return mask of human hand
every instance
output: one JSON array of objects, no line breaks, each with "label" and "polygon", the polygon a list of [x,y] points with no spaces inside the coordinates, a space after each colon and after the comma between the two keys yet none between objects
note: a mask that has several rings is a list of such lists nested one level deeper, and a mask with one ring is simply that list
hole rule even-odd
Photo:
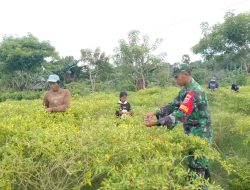
[{"label": "human hand", "polygon": [[148,127],[151,127],[156,125],[158,123],[156,121],[151,118],[145,118],[144,121],[144,125]]},{"label": "human hand", "polygon": [[151,112],[145,115],[147,116],[144,116],[148,119],[152,119],[154,115],[155,117],[156,113],[157,112]]}]

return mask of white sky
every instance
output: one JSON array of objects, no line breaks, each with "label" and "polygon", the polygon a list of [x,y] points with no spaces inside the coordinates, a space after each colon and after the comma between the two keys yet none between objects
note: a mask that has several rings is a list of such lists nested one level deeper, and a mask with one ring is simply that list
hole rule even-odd
[{"label": "white sky", "polygon": [[200,23],[206,21],[213,25],[214,23],[221,22],[226,11],[233,10],[236,14],[250,11],[250,0],[0,0],[0,39],[4,34],[22,36],[31,33],[41,40],[48,40],[54,46],[61,56],[72,55],[78,58],[80,55],[80,49],[85,48],[89,48],[93,49],[99,47],[109,55],[113,54],[113,49],[118,46],[118,39],[126,39],[129,31],[135,29],[139,30],[143,34],[148,34],[152,41],[157,38],[163,38],[163,42],[159,51],[167,53],[167,61],[173,63],[181,60],[182,54],[190,54],[192,62],[199,57],[192,55],[190,48],[196,44],[202,36],[200,28]]}]

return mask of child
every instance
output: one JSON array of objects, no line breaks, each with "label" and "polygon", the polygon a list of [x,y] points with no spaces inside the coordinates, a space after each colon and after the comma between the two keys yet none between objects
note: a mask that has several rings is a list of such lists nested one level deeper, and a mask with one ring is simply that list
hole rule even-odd
[{"label": "child", "polygon": [[131,108],[130,104],[127,101],[127,96],[128,96],[126,92],[120,92],[120,99],[118,103],[119,109],[119,111],[116,111],[116,116],[120,117],[128,115],[132,115]]},{"label": "child", "polygon": [[239,88],[236,84],[232,84],[231,88],[232,92],[239,92]]}]

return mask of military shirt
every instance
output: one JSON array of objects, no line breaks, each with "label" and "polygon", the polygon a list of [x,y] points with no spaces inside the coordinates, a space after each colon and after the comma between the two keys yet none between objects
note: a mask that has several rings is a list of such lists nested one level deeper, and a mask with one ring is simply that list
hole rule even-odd
[{"label": "military shirt", "polygon": [[179,122],[183,122],[184,129],[186,134],[191,134],[200,136],[206,138],[210,140],[211,138],[211,122],[208,104],[207,98],[205,92],[199,84],[193,79],[192,79],[188,85],[181,90],[176,98],[172,102],[156,111],[156,115],[159,119],[157,122],[158,125],[164,125],[168,127],[166,128],[172,129]]}]

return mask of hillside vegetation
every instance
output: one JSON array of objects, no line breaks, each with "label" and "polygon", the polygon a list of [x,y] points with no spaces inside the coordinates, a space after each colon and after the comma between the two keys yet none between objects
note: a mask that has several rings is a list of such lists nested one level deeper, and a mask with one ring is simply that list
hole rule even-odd
[{"label": "hillside vegetation", "polygon": [[250,98],[249,93],[250,87],[242,87],[239,94],[232,93],[229,89],[224,88],[214,92],[208,92],[208,96],[212,115],[214,135],[212,148],[204,141],[196,137],[184,135],[182,125],[180,125],[171,131],[161,127],[146,128],[143,124],[144,114],[157,108],[172,100],[178,92],[178,88],[172,87],[166,89],[154,88],[129,93],[129,99],[134,113],[133,117],[118,119],[113,115],[116,108],[117,94],[94,93],[83,97],[77,96],[73,97],[71,108],[65,113],[47,114],[43,109],[41,99],[16,101],[10,100],[0,103],[0,156],[0,189],[20,189],[24,190],[47,189],[72,189],[76,190],[113,189],[197,189],[202,182],[198,179],[191,185],[187,179],[188,173],[186,165],[188,151],[196,148],[196,156],[206,155],[210,159],[212,179],[209,185],[210,189],[230,189],[245,190],[250,189],[250,153],[249,149],[250,137]]}]

